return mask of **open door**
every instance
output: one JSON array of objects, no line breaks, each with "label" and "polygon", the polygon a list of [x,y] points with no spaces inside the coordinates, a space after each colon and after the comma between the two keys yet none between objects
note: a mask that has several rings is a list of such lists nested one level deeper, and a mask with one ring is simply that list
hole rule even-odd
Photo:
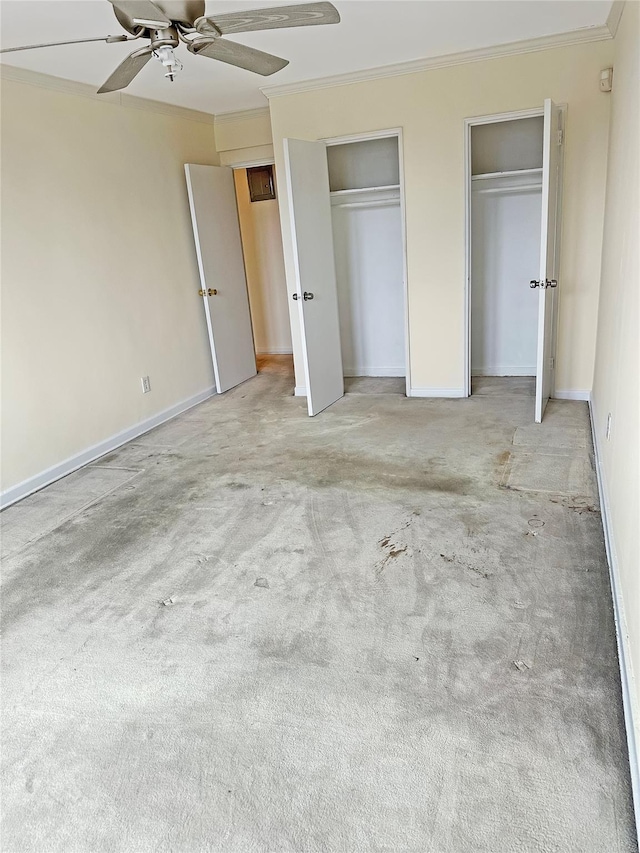
[{"label": "open door", "polygon": [[285,139],[284,148],[296,283],[296,291],[291,297],[298,302],[303,351],[304,371],[309,415],[313,416],[323,410],[343,396],[344,388],[333,241],[327,157],[325,143]]},{"label": "open door", "polygon": [[563,139],[563,129],[561,125],[561,109],[548,98],[544,104],[542,203],[540,254],[539,303],[535,414],[535,423],[541,423],[547,402],[554,388],[555,351],[558,299],[557,295],[559,264],[559,245]]},{"label": "open door", "polygon": [[196,251],[201,283],[200,293],[203,298],[216,384],[218,393],[222,393],[257,374],[250,313],[232,168],[186,164],[185,169]]}]

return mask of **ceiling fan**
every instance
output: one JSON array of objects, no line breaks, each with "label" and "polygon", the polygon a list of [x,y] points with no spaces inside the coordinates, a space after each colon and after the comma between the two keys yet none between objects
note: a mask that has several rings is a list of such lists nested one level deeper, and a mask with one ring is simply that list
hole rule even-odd
[{"label": "ceiling fan", "polygon": [[171,80],[183,66],[173,52],[182,41],[190,53],[218,60],[267,77],[288,65],[287,60],[221,37],[230,34],[272,29],[337,23],[341,20],[337,9],[329,2],[318,2],[205,16],[205,0],[109,0],[119,23],[130,34],[22,46],[2,49],[1,53],[80,43],[104,41],[108,43],[123,42],[145,39],[150,43],[136,50],[123,60],[97,92],[104,93],[126,88],[152,57],[157,58],[166,69],[165,76]]}]

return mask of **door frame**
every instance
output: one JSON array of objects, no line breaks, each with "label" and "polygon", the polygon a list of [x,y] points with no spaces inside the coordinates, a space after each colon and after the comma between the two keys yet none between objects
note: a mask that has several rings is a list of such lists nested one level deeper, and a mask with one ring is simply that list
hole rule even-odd
[{"label": "door frame", "polygon": [[400,204],[402,237],[402,248],[404,316],[404,335],[406,386],[405,393],[407,397],[411,397],[411,373],[410,352],[407,262],[406,217],[405,204],[405,179],[403,145],[403,128],[397,127],[377,131],[373,131],[336,137],[329,137],[318,140],[324,142],[326,146],[332,146],[357,142],[396,137],[398,142],[399,178]]},{"label": "door frame", "polygon": [[[475,126],[513,120],[544,116],[544,105],[538,108],[519,110],[496,114],[466,118],[464,122],[464,182],[465,204],[465,272],[464,301],[464,397],[469,397],[471,393],[471,236],[472,167],[471,162],[471,128]],[[566,120],[566,104],[558,104],[562,117],[562,126],[564,131]],[[552,333],[553,346],[555,359],[556,335],[556,328]],[[559,199],[561,205],[562,188],[560,185]]]}]

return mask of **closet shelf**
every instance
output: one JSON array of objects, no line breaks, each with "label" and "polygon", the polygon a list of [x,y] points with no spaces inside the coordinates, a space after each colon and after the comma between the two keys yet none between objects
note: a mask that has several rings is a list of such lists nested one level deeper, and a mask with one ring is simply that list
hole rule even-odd
[{"label": "closet shelf", "polygon": [[486,180],[504,177],[513,177],[521,175],[542,175],[542,167],[539,168],[525,169],[479,174],[471,176],[471,180]]},{"label": "closet shelf", "polygon": [[343,197],[356,195],[366,193],[385,191],[397,190],[401,189],[399,184],[395,184],[393,185],[388,185],[355,189],[351,189],[332,191],[330,194],[331,197]]}]

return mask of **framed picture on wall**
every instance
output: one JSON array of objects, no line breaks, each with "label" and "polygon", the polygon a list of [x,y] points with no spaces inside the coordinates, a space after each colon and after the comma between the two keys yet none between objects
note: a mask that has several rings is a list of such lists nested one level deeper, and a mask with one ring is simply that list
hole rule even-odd
[{"label": "framed picture on wall", "polygon": [[251,203],[252,202],[274,199],[276,198],[274,181],[273,176],[273,165],[267,165],[247,168],[247,176]]}]

